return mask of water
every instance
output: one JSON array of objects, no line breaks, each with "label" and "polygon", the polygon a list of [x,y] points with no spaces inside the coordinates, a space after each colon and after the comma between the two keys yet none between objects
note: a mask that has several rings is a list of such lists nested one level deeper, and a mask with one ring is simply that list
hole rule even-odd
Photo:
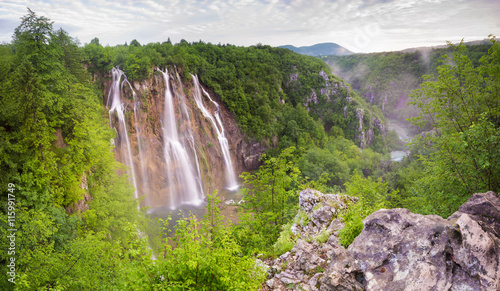
[{"label": "water", "polygon": [[[203,115],[211,121],[213,127],[216,131],[218,139],[221,149],[225,166],[227,188],[230,190],[236,190],[239,186],[237,182],[229,150],[228,140],[225,136],[224,128],[220,116],[219,111],[220,109],[218,103],[212,100],[209,94],[200,86],[199,81],[197,76],[191,75],[194,81],[194,90],[195,88],[194,96],[195,102],[197,106],[201,111]],[[201,92],[216,106],[216,110],[213,116],[208,109],[204,106]]]},{"label": "water", "polygon": [[188,125],[182,132],[182,136],[185,141],[187,141],[191,149],[191,153],[194,155],[194,159],[196,168],[196,173],[198,178],[197,181],[199,185],[198,186],[203,193],[203,184],[201,178],[201,172],[198,158],[195,143],[194,136],[192,130],[192,125],[189,112],[186,103],[186,99],[184,95],[184,90],[182,84],[181,79],[176,68],[175,69],[177,79],[178,89],[174,91],[178,100],[180,100],[182,115],[181,122]]},{"label": "water", "polygon": [[147,170],[145,166],[144,159],[143,155],[144,147],[141,136],[141,130],[139,120],[140,122],[140,103],[137,99],[137,95],[134,90],[132,86],[126,78],[126,75],[124,80],[121,84],[122,89],[125,83],[129,86],[129,87],[132,92],[133,96],[134,108],[134,115],[133,124],[136,134],[137,148],[139,159],[139,163],[141,171],[141,178],[137,184],[136,180],[138,195],[140,196],[149,193],[149,179],[147,174]]},{"label": "water", "polygon": [[397,161],[398,162],[402,161],[404,157],[408,155],[410,153],[407,151],[394,151],[390,152],[391,156],[391,160],[393,161]]},{"label": "water", "polygon": [[134,125],[136,133],[137,142],[141,172],[141,194],[148,194],[150,190],[149,189],[149,179],[145,165],[143,156],[144,146],[141,134],[142,134],[139,121],[140,121],[140,102],[136,98],[136,94],[132,89],[134,100]]},{"label": "water", "polygon": [[[119,147],[126,166],[128,167],[128,173],[129,177],[132,181],[134,188],[134,196],[136,199],[139,197],[137,187],[134,165],[131,152],[130,142],[128,136],[128,132],[124,112],[125,109],[121,97],[121,89],[123,84],[126,80],[124,72],[116,68],[112,69],[113,82],[109,92],[107,106],[109,110],[109,114],[110,126],[112,123],[113,117],[113,113],[115,114],[118,120],[118,129],[115,127],[117,134],[114,144]],[[125,80],[121,83],[122,76],[125,77]]]},{"label": "water", "polygon": [[[201,176],[199,172],[199,168],[195,170],[194,163],[188,154],[186,149],[179,138],[175,113],[173,96],[170,87],[170,78],[167,70],[161,71],[165,82],[165,106],[163,122],[164,151],[165,159],[167,165],[169,190],[169,194],[170,200],[168,204],[171,209],[175,209],[182,205],[198,205],[202,204],[204,196],[202,187],[200,187],[201,183]],[[194,144],[193,139],[188,143]],[[181,104],[185,100],[180,100]]]},{"label": "water", "polygon": [[[391,130],[395,130],[398,135],[400,140],[404,141],[405,143],[410,139],[410,135],[408,131],[408,128],[402,123],[396,120],[388,120],[388,129]],[[389,154],[391,154],[391,160],[399,162],[403,160],[403,158],[409,154],[411,152],[407,151],[403,151],[399,150],[397,151],[393,151]]]}]

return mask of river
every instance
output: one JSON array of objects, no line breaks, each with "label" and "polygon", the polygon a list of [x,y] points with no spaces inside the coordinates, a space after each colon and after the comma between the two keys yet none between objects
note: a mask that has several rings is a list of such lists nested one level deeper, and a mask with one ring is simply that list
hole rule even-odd
[{"label": "river", "polygon": [[[398,135],[400,139],[406,143],[407,142],[411,139],[408,129],[403,123],[397,120],[389,119],[388,120],[388,129],[391,130],[395,130]],[[391,160],[399,162],[403,160],[403,158],[409,154],[409,150],[396,150],[398,151],[393,151],[389,154],[391,154]]]}]

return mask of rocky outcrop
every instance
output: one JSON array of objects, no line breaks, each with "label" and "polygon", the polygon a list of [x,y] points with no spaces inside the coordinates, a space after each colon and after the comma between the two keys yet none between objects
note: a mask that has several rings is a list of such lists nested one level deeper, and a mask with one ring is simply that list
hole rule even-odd
[{"label": "rocky outcrop", "polygon": [[[326,195],[310,190],[301,193],[301,211],[306,212],[311,220],[306,227],[298,227],[301,237],[290,253],[283,255],[274,262],[272,277],[267,282],[265,288],[272,290],[466,290],[500,290],[500,197],[492,192],[475,194],[452,215],[447,219],[434,215],[421,215],[412,213],[406,209],[382,209],[368,216],[364,221],[364,229],[347,250],[337,243],[336,234],[343,224],[335,215],[342,205],[338,209],[323,201],[336,201],[333,195]],[[303,241],[302,237],[310,235],[316,231],[326,227],[332,231],[330,236],[324,244]],[[329,214],[324,214],[330,211],[332,219],[328,221]],[[286,268],[278,268],[284,264]],[[311,269],[316,270],[312,275]]]},{"label": "rocky outcrop", "polygon": [[357,198],[341,195],[323,194],[310,188],[301,192],[299,196],[299,203],[300,209],[291,228],[291,230],[296,238],[296,243],[292,250],[282,255],[272,263],[270,270],[271,276],[264,286],[264,290],[363,290],[363,277],[359,275],[359,266],[345,248],[340,245],[337,236],[338,232],[343,226],[342,221],[337,217],[341,210],[345,209],[348,204],[357,202]]},{"label": "rocky outcrop", "polygon": [[259,168],[261,164],[260,159],[261,155],[265,153],[268,148],[261,143],[256,141],[244,142],[243,140],[238,143],[237,148],[237,152],[240,158],[241,163],[244,171],[250,171],[255,170]]},{"label": "rocky outcrop", "polygon": [[81,199],[74,203],[65,207],[65,209],[68,215],[70,215],[74,213],[82,213],[88,210],[89,208],[89,204],[93,199],[93,198],[88,192],[88,186],[87,177],[85,173],[83,173],[82,176],[81,181],[79,186],[84,192],[81,198]]},{"label": "rocky outcrop", "polygon": [[367,281],[367,290],[500,290],[500,239],[498,235],[500,218],[500,198],[492,192],[482,194],[475,194],[455,213],[446,220],[438,216],[432,215],[425,216],[412,213],[406,209],[380,210],[367,217],[364,221],[364,230],[349,247],[348,252],[358,261]]}]

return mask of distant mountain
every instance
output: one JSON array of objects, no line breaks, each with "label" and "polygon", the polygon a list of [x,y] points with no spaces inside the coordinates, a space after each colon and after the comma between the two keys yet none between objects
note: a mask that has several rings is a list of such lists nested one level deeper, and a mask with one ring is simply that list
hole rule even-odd
[{"label": "distant mountain", "polygon": [[335,43],[320,43],[310,46],[306,46],[296,47],[292,45],[288,45],[280,46],[280,48],[286,48],[300,54],[314,56],[338,55],[350,55],[354,53],[341,46]]}]

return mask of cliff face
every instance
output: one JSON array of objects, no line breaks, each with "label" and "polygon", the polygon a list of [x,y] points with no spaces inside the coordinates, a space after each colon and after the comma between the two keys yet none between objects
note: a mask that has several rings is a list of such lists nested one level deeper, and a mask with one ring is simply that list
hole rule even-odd
[{"label": "cliff face", "polygon": [[[234,116],[212,91],[198,84],[196,76],[192,76],[174,68],[170,68],[169,72],[157,71],[146,80],[129,83],[122,71],[116,69],[103,78],[105,103],[110,111],[110,125],[118,132],[114,141],[116,159],[129,167],[128,174],[136,189],[136,197],[144,196],[143,206],[175,208],[184,203],[199,203],[208,192],[233,186],[225,171],[230,172],[237,177],[243,172],[257,169],[260,164],[259,159],[269,145],[264,145],[244,135],[238,126]],[[333,126],[338,130],[343,129],[346,137],[358,141],[362,149],[369,146],[375,134],[385,134],[385,128],[382,121],[373,116],[369,108],[354,100],[348,86],[341,81],[327,75],[324,71],[319,71],[314,91],[305,85],[309,84],[300,78],[300,71],[293,69],[297,71],[290,76],[290,80],[280,90],[286,93],[291,100],[305,100],[303,105],[312,117],[322,119],[328,129]],[[182,152],[175,153],[170,151],[182,147]],[[271,141],[275,147],[278,141],[274,137]],[[192,176],[184,179],[186,172]]]},{"label": "cliff face", "polygon": [[[363,231],[347,249],[339,244],[337,234],[344,225],[337,215],[340,210],[346,207],[344,202],[351,197],[321,193],[308,188],[300,193],[300,211],[298,217],[307,215],[307,219],[302,218],[299,223],[292,225],[291,230],[297,237],[296,243],[292,250],[284,254],[270,264],[270,277],[262,290],[500,290],[500,196],[492,192],[475,194],[452,215],[447,219],[434,215],[421,215],[412,213],[406,209],[381,209],[365,218]],[[326,233],[330,236],[323,242],[316,240],[320,233]]]},{"label": "cliff face", "polygon": [[[168,185],[169,177],[180,165],[169,163],[165,157],[165,135],[162,129],[165,125],[165,91],[166,83],[160,72],[156,72],[148,79],[128,84],[121,84],[121,99],[123,103],[131,155],[133,161],[135,180],[139,196],[146,196],[141,205],[147,205],[154,208],[168,206],[172,207],[170,193],[174,191],[175,185]],[[190,161],[195,171],[199,168],[204,193],[227,187],[224,160],[217,132],[212,122],[204,116],[194,101],[195,87],[192,79],[185,76],[181,80],[175,70],[170,70],[170,86],[173,98],[173,103],[177,130],[181,141],[192,156]],[[205,89],[219,106],[219,113],[228,143],[230,156],[236,177],[243,171],[249,171],[257,169],[259,165],[258,157],[267,149],[261,144],[252,140],[244,135],[239,128],[233,115],[216,96]],[[124,149],[127,145],[118,133],[114,141],[115,145],[115,157],[121,162],[127,165],[128,152]],[[104,82],[104,96],[109,99],[113,81],[108,74]],[[203,104],[213,115],[217,109],[214,104],[206,96],[202,94]],[[117,127],[117,119],[111,114],[111,121],[112,127]],[[192,137],[183,134],[187,132],[192,132]],[[105,104],[109,104],[109,100],[105,100]]]}]

